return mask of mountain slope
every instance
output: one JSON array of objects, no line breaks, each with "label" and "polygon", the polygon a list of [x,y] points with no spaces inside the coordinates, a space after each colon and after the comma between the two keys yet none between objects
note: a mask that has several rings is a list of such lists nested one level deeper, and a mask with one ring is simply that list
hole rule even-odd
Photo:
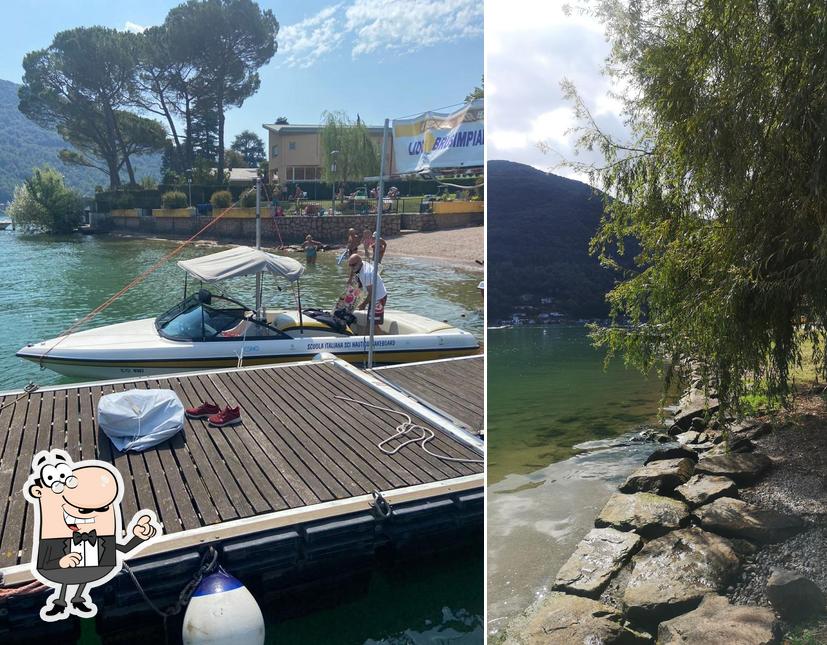
[{"label": "mountain slope", "polygon": [[[487,168],[487,283],[489,316],[493,319],[507,317],[518,305],[538,305],[542,309],[559,312],[572,317],[605,317],[609,313],[605,295],[615,284],[616,276],[613,272],[601,267],[597,259],[589,253],[589,242],[598,228],[603,211],[601,200],[587,184],[540,171],[527,165],[506,161],[489,161]],[[542,298],[551,298],[551,302],[541,303]]]},{"label": "mountain slope", "polygon": [[[108,186],[108,177],[96,169],[67,165],[58,159],[58,151],[69,146],[56,132],[39,127],[19,112],[17,92],[19,85],[0,79],[0,203],[12,199],[14,187],[30,176],[32,168],[48,163],[64,174],[67,184],[86,195],[92,195],[96,185]],[[159,178],[160,156],[154,155],[136,159],[136,175],[138,179],[146,175]]]}]

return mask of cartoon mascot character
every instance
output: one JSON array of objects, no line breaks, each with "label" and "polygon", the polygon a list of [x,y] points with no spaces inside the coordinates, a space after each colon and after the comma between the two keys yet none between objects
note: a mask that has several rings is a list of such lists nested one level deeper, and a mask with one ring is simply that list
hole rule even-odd
[{"label": "cartoon mascot character", "polygon": [[[25,498],[33,505],[35,517],[33,543],[32,570],[35,577],[55,590],[39,613],[42,619],[51,622],[63,619],[72,614],[82,617],[96,616],[97,608],[90,598],[90,589],[105,583],[120,571],[124,555],[144,547],[162,528],[151,510],[139,510],[124,533],[120,508],[124,487],[121,475],[110,463],[90,460],[73,463],[67,452],[56,450],[38,452],[33,458],[31,472],[23,491]],[[67,604],[68,589],[76,586],[74,594]]]}]

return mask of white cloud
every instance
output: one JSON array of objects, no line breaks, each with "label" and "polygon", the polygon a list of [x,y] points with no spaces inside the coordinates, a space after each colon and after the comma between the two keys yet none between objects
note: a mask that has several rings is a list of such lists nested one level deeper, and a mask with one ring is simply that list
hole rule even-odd
[{"label": "white cloud", "polygon": [[479,0],[356,0],[346,11],[346,28],[353,33],[356,39],[351,51],[354,57],[380,50],[410,52],[440,43],[481,34],[483,29],[483,3]]},{"label": "white cloud", "polygon": [[287,57],[281,61],[285,66],[304,68],[311,66],[321,58],[335,50],[343,42],[344,34],[341,28],[341,16],[336,16],[342,4],[338,4],[326,7],[313,16],[281,29],[278,36],[279,52]]},{"label": "white cloud", "polygon": [[124,25],[124,31],[135,33],[141,33],[147,29],[147,27],[130,21],[126,21]]},{"label": "white cloud", "polygon": [[347,42],[353,57],[380,51],[413,52],[422,48],[467,37],[481,35],[483,31],[483,2],[479,0],[354,0],[350,4],[340,3],[326,7],[314,15],[299,22],[282,28],[278,38],[280,53],[286,55],[279,63],[289,67],[309,67]]},{"label": "white cloud", "polygon": [[[602,70],[609,52],[602,25],[590,17],[563,10],[564,2],[557,0],[485,0],[487,70],[486,74],[487,146],[489,159],[508,159],[585,181],[585,177],[562,165],[567,161],[601,163],[599,152],[575,151],[576,134],[569,132],[576,124],[572,106],[562,95],[559,84],[564,78],[572,81],[600,126],[615,136],[624,138],[625,130],[621,116],[622,103],[611,92],[622,93],[625,89],[603,75]],[[545,154],[539,146],[542,142],[547,148]]]}]

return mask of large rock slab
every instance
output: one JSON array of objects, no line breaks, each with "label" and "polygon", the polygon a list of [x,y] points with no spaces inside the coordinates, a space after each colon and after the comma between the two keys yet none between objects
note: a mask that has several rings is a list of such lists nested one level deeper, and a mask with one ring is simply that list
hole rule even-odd
[{"label": "large rock slab", "polygon": [[577,546],[574,553],[559,571],[552,588],[573,594],[596,598],[612,577],[629,559],[633,553],[637,551],[642,542],[640,536],[632,532],[624,532],[611,528],[596,528],[591,530]]},{"label": "large rock slab", "polygon": [[772,465],[771,459],[762,453],[750,453],[748,454],[730,454],[714,456],[706,456],[699,461],[695,468],[696,473],[729,477],[738,484],[749,484],[753,482]]},{"label": "large rock slab", "polygon": [[697,417],[704,418],[715,413],[719,408],[719,400],[712,398],[705,398],[702,392],[693,390],[688,396],[683,397],[679,404],[680,409],[675,415],[674,419],[675,425],[683,430],[689,430],[692,426],[692,420]]},{"label": "large rock slab", "polygon": [[728,540],[712,533],[693,527],[672,532],[645,545],[632,561],[633,567],[623,593],[623,600],[630,618],[646,624],[655,624],[694,608],[704,596],[721,592],[739,568],[739,557]]},{"label": "large rock slab", "polygon": [[722,497],[693,511],[693,515],[704,528],[727,537],[748,539],[763,543],[772,543],[780,541],[798,533],[807,525],[800,517],[783,514],[774,510],[760,508],[738,499]]},{"label": "large rock slab", "polygon": [[680,645],[684,644],[701,645],[769,645],[776,642],[777,621],[773,611],[764,607],[731,605],[725,597],[715,595],[704,598],[697,609],[673,619],[661,623],[658,628],[657,645]]},{"label": "large rock slab", "polygon": [[766,594],[772,605],[784,619],[790,622],[796,622],[814,615],[820,614],[827,610],[827,603],[824,592],[810,579],[796,572],[776,568],[772,573],[767,583]]},{"label": "large rock slab", "polygon": [[622,492],[628,493],[643,492],[650,492],[662,494],[668,494],[678,486],[686,482],[691,476],[695,467],[695,462],[687,458],[654,461],[632,473],[620,488]]},{"label": "large rock slab", "polygon": [[690,459],[694,462],[698,462],[699,456],[695,450],[682,446],[675,446],[677,447],[665,448],[661,448],[656,450],[648,456],[643,465],[647,465],[655,461],[686,458]]},{"label": "large rock slab", "polygon": [[754,419],[749,419],[733,424],[730,428],[730,432],[737,437],[753,441],[766,435],[772,431],[772,426],[768,423],[764,422],[760,422]]},{"label": "large rock slab", "polygon": [[651,493],[641,493],[629,494],[615,493],[608,501],[595,520],[595,527],[611,527],[624,531],[634,531],[646,537],[656,537],[685,525],[689,519],[689,509],[683,502]]},{"label": "large rock slab", "polygon": [[688,481],[675,489],[675,494],[692,508],[703,505],[721,497],[729,497],[738,498],[738,490],[733,480],[722,476],[696,474]]},{"label": "large rock slab", "polygon": [[701,433],[694,430],[690,430],[679,434],[675,437],[680,444],[689,444],[696,443]]},{"label": "large rock slab", "polygon": [[591,599],[559,593],[551,593],[524,628],[520,629],[515,633],[509,632],[508,642],[524,645],[555,645],[592,644],[618,645],[636,641],[635,634],[621,625],[621,615],[616,609]]},{"label": "large rock slab", "polygon": [[755,446],[752,441],[745,437],[731,436],[727,442],[721,441],[707,453],[707,457],[718,456],[730,454],[735,454],[750,453],[755,450]]}]

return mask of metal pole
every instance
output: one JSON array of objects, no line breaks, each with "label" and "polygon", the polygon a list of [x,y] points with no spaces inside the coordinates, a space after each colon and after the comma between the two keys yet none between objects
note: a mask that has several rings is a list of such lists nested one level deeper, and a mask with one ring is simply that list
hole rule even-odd
[{"label": "metal pole", "polygon": [[[260,251],[261,241],[261,205],[260,201],[261,193],[261,180],[260,176],[257,176],[256,181],[256,249]],[[256,274],[256,315],[261,318],[261,299],[262,276],[260,272]]]},{"label": "metal pole", "polygon": [[335,173],[337,168],[336,163],[336,157],[340,151],[334,150],[330,152],[331,160],[331,166],[332,188],[332,198],[331,215],[335,215],[336,184]]},{"label": "metal pole", "polygon": [[256,181],[256,249],[260,249],[261,239],[261,178],[257,176]]},{"label": "metal pole", "polygon": [[371,295],[371,301],[369,311],[369,321],[370,337],[368,355],[368,369],[372,368],[373,364],[375,321],[375,309],[377,297],[377,282],[379,270],[378,254],[380,250],[379,243],[381,239],[381,224],[384,196],[385,162],[386,155],[389,124],[389,119],[385,119],[384,126],[380,162],[379,185],[378,190],[376,227],[374,239],[373,272]]}]

